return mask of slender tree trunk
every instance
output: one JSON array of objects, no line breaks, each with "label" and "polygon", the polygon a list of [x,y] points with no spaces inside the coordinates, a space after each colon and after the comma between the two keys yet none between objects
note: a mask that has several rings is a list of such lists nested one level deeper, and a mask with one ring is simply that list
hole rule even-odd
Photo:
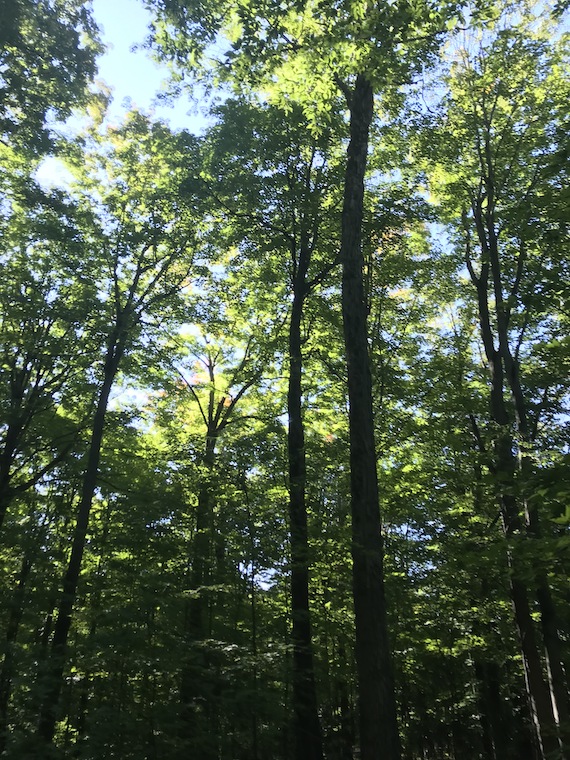
[{"label": "slender tree trunk", "polygon": [[[517,427],[522,439],[528,443],[528,433],[526,408],[518,374],[518,368],[510,350],[508,330],[509,313],[504,299],[498,240],[494,213],[495,195],[492,159],[487,149],[486,184],[486,208],[483,212],[481,202],[475,202],[472,209],[482,256],[480,277],[475,276],[468,248],[467,261],[472,281],[477,291],[481,333],[491,377],[491,417],[500,429],[495,443],[496,487],[502,515],[504,532],[507,536],[523,534],[523,525],[521,517],[523,504],[516,486],[516,473],[521,465],[516,458],[512,437],[512,424],[505,400],[505,384],[509,387],[514,401]],[[512,602],[521,646],[529,706],[535,729],[536,742],[542,756],[560,757],[560,747],[555,716],[556,696],[551,684],[547,685],[544,679],[538,644],[531,615],[528,590],[519,571],[516,551],[509,551],[509,562],[512,572],[510,581]],[[498,349],[495,348],[489,305],[489,284],[493,291]],[[551,658],[555,664],[556,682],[560,685],[560,676],[556,668],[557,655]],[[542,598],[547,601],[550,591],[547,583]],[[532,520],[527,515],[527,533]],[[553,626],[546,633],[554,637]]]},{"label": "slender tree trunk", "polygon": [[309,554],[306,497],[306,464],[304,430],[302,415],[302,368],[301,323],[306,286],[305,277],[308,264],[308,250],[302,250],[294,285],[294,294],[289,332],[288,435],[289,479],[289,508],[291,563],[291,599],[293,654],[293,700],[294,716],[295,760],[322,760],[323,754],[321,729],[318,713],[313,658],[309,602]]},{"label": "slender tree trunk", "polygon": [[562,645],[559,637],[556,612],[548,582],[543,572],[536,575],[537,585],[537,598],[541,615],[541,626],[546,655],[547,672],[555,713],[555,718],[558,723],[563,747],[566,752],[570,751],[570,716],[568,706],[568,693],[563,665]]},{"label": "slender tree trunk", "polygon": [[348,371],[352,521],[353,586],[356,626],[356,655],[359,689],[361,760],[399,760],[401,751],[398,730],[392,666],[388,639],[383,567],[383,546],[380,521],[371,383],[368,349],[367,316],[363,282],[363,260],[361,246],[364,188],[370,125],[373,114],[373,91],[370,82],[360,74],[350,98],[350,133],[345,180],[341,241],[343,325]]},{"label": "slender tree trunk", "polygon": [[[179,757],[185,757],[200,741],[199,752],[203,760],[219,756],[219,686],[212,682],[208,674],[210,659],[205,648],[200,648],[200,642],[212,635],[212,607],[204,593],[203,587],[212,581],[212,547],[217,552],[218,568],[223,566],[223,542],[215,542],[214,527],[214,513],[215,501],[212,495],[212,476],[216,459],[216,445],[219,437],[231,418],[237,403],[251,385],[253,380],[244,383],[234,398],[224,395],[217,401],[214,387],[215,375],[215,361],[209,359],[208,369],[211,385],[207,410],[203,410],[199,402],[200,410],[206,426],[206,437],[204,453],[202,460],[203,472],[199,489],[196,516],[196,530],[193,543],[190,576],[190,590],[194,592],[186,604],[184,625],[188,646],[188,655],[182,666],[180,686]],[[208,731],[200,730],[197,724],[197,700],[202,700]],[[238,371],[244,368],[247,357],[246,352]]]},{"label": "slender tree trunk", "polygon": [[257,643],[257,621],[256,598],[255,571],[254,547],[252,545],[252,567],[250,583],[250,587],[251,601],[250,605],[251,617],[251,652],[253,660],[252,677],[252,685],[254,697],[253,707],[251,717],[252,760],[258,760],[259,756],[259,726],[257,705],[258,695],[258,672],[257,658],[258,654]]},{"label": "slender tree trunk", "polygon": [[[564,671],[562,645],[559,630],[557,612],[546,573],[539,566],[535,571],[535,582],[536,596],[539,608],[543,643],[546,659],[548,681],[555,718],[558,725],[561,741],[565,749],[570,750],[570,707],[568,686]],[[526,447],[531,444],[525,400],[520,381],[517,363],[511,355],[507,342],[504,360],[508,382],[515,408],[518,428],[523,443]],[[527,536],[531,539],[540,539],[542,535],[538,510],[523,498]],[[519,457],[519,464],[524,486],[530,475],[530,458],[524,450]]]},{"label": "slender tree trunk", "polygon": [[[182,668],[181,676],[180,697],[181,709],[180,713],[179,736],[181,743],[179,756],[184,757],[199,747],[200,755],[206,760],[215,757],[215,737],[206,737],[204,726],[198,724],[196,717],[197,701],[204,702],[205,716],[211,717],[213,706],[206,702],[211,698],[207,673],[209,662],[205,652],[199,648],[202,641],[207,638],[207,605],[203,587],[210,581],[210,560],[213,521],[210,477],[215,463],[215,449],[217,438],[217,432],[210,415],[204,454],[202,461],[204,470],[199,489],[196,516],[196,526],[192,550],[192,559],[190,575],[190,589],[193,593],[186,606],[185,624],[188,647],[188,657]],[[210,406],[213,404],[213,391]]]},{"label": "slender tree trunk", "polygon": [[[258,702],[258,640],[256,578],[257,568],[257,552],[254,523],[252,515],[246,476],[244,471],[240,475],[242,491],[247,510],[247,529],[250,541],[250,553],[251,571],[249,581],[250,605],[251,640],[252,670],[251,674],[252,678],[253,700],[251,715],[251,760],[259,760],[259,719],[257,706]],[[236,609],[236,631],[237,629],[237,618],[238,612]]]},{"label": "slender tree trunk", "polygon": [[513,575],[511,582],[511,594],[514,613],[518,630],[524,669],[526,687],[529,700],[531,715],[536,731],[538,744],[542,758],[555,758],[560,757],[552,706],[548,689],[544,680],[541,661],[533,622],[528,601],[528,592],[525,584],[516,578],[517,568],[511,559],[511,567]]},{"label": "slender tree trunk", "polygon": [[8,426],[3,448],[0,454],[0,529],[2,528],[5,517],[12,498],[11,480],[13,463],[22,427],[20,422],[17,423],[11,422]]},{"label": "slender tree trunk", "polygon": [[[482,219],[479,223],[479,237],[483,236],[483,226],[487,229],[487,244],[493,284],[498,341],[498,354],[504,368],[504,375],[514,406],[517,429],[523,446],[529,446],[531,441],[526,400],[521,383],[519,365],[516,357],[512,354],[509,338],[509,312],[504,300],[503,285],[498,238],[496,233],[492,201],[495,193],[492,186],[488,189],[491,195],[485,226]],[[558,628],[556,611],[547,577],[543,571],[537,570],[535,574],[536,594],[541,616],[541,624],[549,678],[549,685],[555,718],[560,728],[560,733],[564,744],[570,745],[569,725],[570,715],[569,695],[562,663],[562,650]],[[541,534],[538,510],[524,500],[527,534],[532,538],[540,538]],[[530,473],[530,459],[525,449],[520,452],[518,464],[523,480],[527,480]],[[492,172],[488,181],[492,181]]]},{"label": "slender tree trunk", "polygon": [[[544,677],[535,628],[530,609],[528,588],[523,580],[524,574],[518,559],[518,549],[516,545],[507,552],[510,571],[510,589],[514,615],[519,636],[529,708],[536,735],[536,741],[543,759],[550,755],[557,757],[559,745],[556,735],[556,726],[549,693]],[[504,532],[507,537],[522,538],[523,526],[515,493],[515,473],[517,465],[513,450],[513,443],[508,431],[508,417],[502,391],[502,365],[496,352],[491,367],[493,385],[492,394],[492,417],[499,426],[501,431],[495,444],[496,478],[497,493],[500,505]]]},{"label": "slender tree trunk", "polygon": [[[523,528],[515,492],[515,475],[517,467],[510,430],[509,417],[504,397],[504,384],[503,365],[500,354],[494,347],[487,292],[488,265],[484,265],[480,278],[473,280],[477,288],[481,331],[491,379],[490,411],[492,419],[499,429],[494,449],[496,491],[501,510],[504,533],[507,537],[520,536]],[[556,737],[556,727],[547,686],[544,680],[536,635],[528,598],[528,589],[521,579],[524,574],[520,569],[515,546],[507,555],[511,571],[509,580],[512,604],[520,642],[529,708],[535,729],[536,741],[543,758],[551,752],[555,758],[559,746]]]},{"label": "slender tree trunk", "polygon": [[[563,664],[563,649],[559,631],[557,612],[546,573],[539,567],[535,572],[535,582],[536,596],[540,612],[541,630],[546,662],[548,681],[555,721],[558,726],[561,743],[564,751],[570,751],[570,707],[567,681]],[[537,510],[525,502],[526,528],[527,534],[531,540],[541,538],[541,532],[538,514]],[[523,475],[528,469],[529,464],[527,455],[523,455],[521,463]]]},{"label": "slender tree trunk", "polygon": [[81,496],[74,533],[70,558],[63,582],[62,592],[55,625],[49,662],[47,668],[45,694],[41,706],[38,727],[38,735],[47,745],[52,742],[55,731],[58,704],[62,686],[67,650],[67,645],[85,545],[92,503],[97,483],[102,442],[107,408],[110,394],[124,349],[124,342],[118,327],[110,341],[105,364],[103,381],[94,417],[86,467],[83,479]]},{"label": "slender tree trunk", "polygon": [[210,581],[210,558],[212,542],[213,516],[213,508],[211,496],[212,485],[210,478],[215,462],[215,449],[217,438],[217,433],[211,429],[207,432],[205,452],[202,462],[205,471],[199,489],[196,516],[196,529],[192,549],[193,554],[192,559],[190,587],[196,594],[189,600],[188,611],[188,631],[193,641],[198,641],[206,637],[206,599],[202,587]]},{"label": "slender tree trunk", "polygon": [[494,696],[489,676],[489,664],[482,660],[476,659],[474,663],[474,669],[478,684],[478,690],[479,716],[482,732],[482,743],[484,760],[507,760],[508,756],[507,752],[500,753],[500,747],[501,737],[496,737],[493,728],[493,711],[496,709],[502,709],[502,701],[495,702],[493,698]]},{"label": "slender tree trunk", "polygon": [[[353,756],[354,736],[354,714],[351,697],[349,690],[349,683],[341,678],[338,679],[337,686],[339,717],[338,737],[339,745],[339,751],[338,756],[339,760],[352,760]],[[339,661],[346,662],[346,652],[343,644],[339,644],[338,651]]]},{"label": "slender tree trunk", "polygon": [[14,666],[14,649],[21,620],[23,615],[26,584],[32,565],[30,558],[24,556],[22,563],[16,588],[11,601],[8,623],[6,631],[4,657],[0,674],[0,756],[6,748],[8,725],[8,708],[11,695]]}]

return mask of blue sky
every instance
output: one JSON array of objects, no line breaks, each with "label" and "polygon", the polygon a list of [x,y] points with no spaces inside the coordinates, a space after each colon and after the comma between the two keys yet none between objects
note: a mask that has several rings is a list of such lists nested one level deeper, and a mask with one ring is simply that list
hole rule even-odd
[{"label": "blue sky", "polygon": [[93,10],[96,21],[101,28],[101,36],[108,51],[99,59],[99,78],[113,89],[113,99],[110,114],[113,119],[119,118],[124,111],[126,98],[131,98],[132,104],[146,112],[152,111],[156,117],[166,120],[175,128],[185,128],[194,131],[203,126],[203,120],[187,112],[191,110],[190,102],[184,98],[173,108],[155,104],[155,96],[168,74],[167,68],[154,62],[147,51],[141,50],[134,52],[132,47],[143,42],[146,36],[150,15],[144,8],[141,0],[93,0]]},{"label": "blue sky", "polygon": [[[195,113],[195,106],[185,97],[181,97],[172,107],[156,103],[156,96],[168,76],[168,68],[152,60],[149,52],[144,50],[132,51],[133,46],[141,45],[147,35],[147,29],[151,16],[144,8],[141,0],[93,0],[93,12],[96,21],[101,30],[101,38],[107,49],[98,62],[98,79],[112,90],[112,101],[108,115],[111,122],[121,121],[130,104],[141,110],[169,123],[173,129],[187,129],[196,133],[205,127],[206,119]],[[61,160],[48,156],[41,163],[36,173],[37,180],[44,186],[67,186],[72,176]],[[69,123],[72,130],[77,128],[76,120],[72,118]]]}]

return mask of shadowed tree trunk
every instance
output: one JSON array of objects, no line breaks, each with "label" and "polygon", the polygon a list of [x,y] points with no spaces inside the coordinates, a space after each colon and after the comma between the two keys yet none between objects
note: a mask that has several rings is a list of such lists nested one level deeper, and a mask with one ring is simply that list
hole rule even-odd
[{"label": "shadowed tree trunk", "polygon": [[16,643],[18,632],[24,609],[24,599],[27,581],[32,567],[32,563],[29,557],[25,556],[22,562],[17,584],[12,597],[5,640],[4,658],[0,675],[0,755],[5,751],[7,739],[8,719],[8,710],[11,694],[14,665],[14,647]]},{"label": "shadowed tree trunk", "polygon": [[323,755],[321,730],[318,712],[313,660],[312,641],[309,604],[309,551],[306,500],[306,464],[304,426],[302,416],[302,345],[301,326],[304,302],[308,291],[306,279],[311,253],[307,240],[302,240],[293,283],[293,300],[289,330],[289,377],[287,401],[288,405],[289,511],[291,558],[291,598],[293,654],[293,704],[295,723],[295,760],[322,760]]},{"label": "shadowed tree trunk", "polygon": [[364,292],[361,238],[364,198],[364,178],[366,170],[370,126],[373,114],[373,92],[371,84],[363,75],[358,75],[354,89],[347,96],[350,113],[350,139],[347,158],[341,231],[342,303],[345,347],[348,369],[352,524],[353,586],[356,627],[356,655],[359,689],[361,760],[398,760],[401,753],[397,722],[392,664],[388,638],[383,567],[383,546],[379,506],[371,379],[368,350],[367,311]]},{"label": "shadowed tree trunk", "polygon": [[[493,288],[496,300],[498,287],[495,281],[497,273],[491,264],[498,255],[493,219],[488,217],[492,212],[487,210],[485,218],[482,211],[482,202],[474,202],[473,211],[482,250],[482,261],[480,273],[476,275],[471,259],[470,242],[467,237],[466,260],[470,275],[477,292],[481,336],[491,380],[490,403],[491,418],[497,427],[493,456],[493,467],[497,499],[500,506],[503,528],[506,537],[514,540],[507,556],[511,570],[509,581],[511,597],[521,650],[529,708],[535,730],[536,742],[544,759],[548,756],[557,757],[560,749],[550,694],[544,676],[529,600],[528,588],[523,579],[524,571],[520,566],[517,543],[525,534],[516,493],[516,472],[518,468],[511,431],[511,423],[504,396],[504,334],[499,341],[499,351],[495,346],[489,304],[489,277],[493,275]],[[496,307],[500,313],[502,301],[500,297]],[[492,209],[492,193],[487,202]]]},{"label": "shadowed tree trunk", "polygon": [[110,395],[125,348],[127,315],[123,313],[118,319],[109,341],[104,368],[103,378],[92,426],[92,430],[73,539],[70,558],[63,581],[62,592],[57,614],[50,654],[45,673],[45,690],[40,712],[38,727],[38,735],[47,745],[53,741],[57,717],[57,711],[67,654],[67,645],[85,545],[91,508],[97,483],[101,450],[106,414]]},{"label": "shadowed tree trunk", "polygon": [[[197,405],[206,429],[205,442],[201,463],[203,470],[199,486],[196,513],[196,529],[191,549],[192,553],[190,567],[189,588],[192,593],[186,604],[184,626],[188,649],[186,661],[182,664],[180,676],[180,710],[178,728],[179,743],[179,757],[187,757],[189,752],[198,753],[205,760],[217,757],[218,729],[212,730],[218,720],[215,687],[210,683],[208,672],[210,661],[202,642],[211,636],[208,620],[209,605],[205,587],[212,582],[215,494],[212,481],[216,462],[216,445],[223,431],[233,419],[236,406],[257,378],[256,374],[242,384],[234,397],[224,393],[216,401],[215,377],[216,359],[208,356],[206,363],[210,384],[207,406],[203,405],[191,383],[184,380]],[[250,358],[250,345],[248,344],[242,360],[233,375],[231,386],[244,370]],[[200,709],[207,720],[208,736],[196,718]]]},{"label": "shadowed tree trunk", "polygon": [[[218,433],[213,418],[209,415],[205,448],[202,460],[204,470],[198,494],[195,533],[192,545],[192,557],[190,575],[190,588],[193,594],[188,600],[185,612],[185,627],[189,652],[189,658],[182,668],[181,676],[180,697],[181,706],[180,721],[181,757],[199,748],[200,756],[207,760],[216,756],[215,744],[218,737],[210,737],[211,741],[204,737],[204,727],[199,725],[196,719],[196,711],[201,703],[210,724],[213,710],[211,688],[208,675],[209,658],[201,643],[207,638],[207,611],[208,605],[204,587],[210,583],[212,534],[213,530],[213,499],[211,477],[215,462],[215,450]],[[213,408],[213,391],[210,391],[211,408]]]}]

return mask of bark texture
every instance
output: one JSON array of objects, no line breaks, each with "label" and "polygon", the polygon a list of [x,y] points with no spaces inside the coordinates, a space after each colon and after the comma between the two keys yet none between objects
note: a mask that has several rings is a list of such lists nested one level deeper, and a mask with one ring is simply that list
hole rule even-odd
[{"label": "bark texture", "polygon": [[365,76],[359,75],[350,97],[350,133],[345,180],[341,241],[343,326],[348,372],[352,520],[353,586],[356,626],[356,656],[359,688],[361,760],[398,760],[401,753],[397,722],[393,674],[388,638],[383,568],[383,548],[379,507],[371,380],[368,349],[367,310],[364,291],[361,240],[364,198],[364,177],[366,172],[369,131],[373,113],[373,88]]}]

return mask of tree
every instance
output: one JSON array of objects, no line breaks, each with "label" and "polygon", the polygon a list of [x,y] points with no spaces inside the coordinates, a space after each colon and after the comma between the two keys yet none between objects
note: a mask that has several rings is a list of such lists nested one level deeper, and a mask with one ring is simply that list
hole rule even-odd
[{"label": "tree", "polygon": [[[334,154],[332,130],[313,137],[299,108],[288,113],[277,107],[261,107],[243,100],[229,100],[218,112],[224,119],[209,135],[211,163],[208,169],[210,188],[224,218],[228,243],[242,250],[244,255],[261,258],[262,278],[267,285],[276,283],[274,297],[286,298],[287,291],[291,291],[287,352],[287,382],[289,513],[291,557],[291,598],[293,661],[293,703],[296,758],[322,759],[322,742],[314,671],[309,602],[311,553],[308,534],[306,496],[307,488],[305,436],[303,417],[303,346],[310,338],[312,317],[306,315],[306,305],[312,294],[337,264],[333,221],[327,211],[338,196],[338,154]],[[240,169],[244,164],[250,168],[245,179]]]},{"label": "tree", "polygon": [[[184,362],[179,362],[178,373],[183,382],[183,393],[189,397],[190,405],[196,407],[201,424],[192,425],[192,437],[196,436],[196,428],[203,429],[196,464],[199,471],[194,531],[188,558],[189,570],[186,591],[188,595],[184,612],[184,635],[188,652],[181,670],[180,700],[181,704],[181,753],[198,750],[204,757],[216,755],[215,744],[217,740],[215,692],[211,687],[208,670],[211,665],[207,642],[212,639],[212,595],[225,581],[223,563],[225,541],[222,526],[226,520],[217,518],[218,487],[217,456],[220,439],[229,425],[239,425],[242,399],[261,377],[259,362],[252,354],[258,349],[251,335],[237,346],[230,346],[229,338],[217,345],[211,336],[184,348],[195,359],[194,370],[190,375]],[[196,718],[200,701],[205,704],[208,725],[198,730]],[[234,322],[223,334],[232,335],[232,341],[236,343],[239,332],[238,322]],[[181,403],[177,412],[187,407]]]},{"label": "tree", "polygon": [[[533,364],[542,344],[558,331],[558,319],[537,304],[531,293],[551,288],[551,270],[558,268],[560,218],[556,206],[547,211],[553,185],[558,184],[561,127],[567,82],[557,74],[562,51],[546,43],[546,29],[531,34],[525,24],[534,22],[531,18],[511,27],[496,29],[471,57],[466,50],[452,70],[446,105],[444,141],[440,138],[438,193],[449,219],[453,219],[477,302],[482,345],[489,372],[489,393],[492,442],[488,448],[476,418],[472,416],[473,430],[493,475],[505,533],[509,537],[510,581],[514,612],[519,631],[530,707],[542,756],[557,752],[555,713],[560,723],[563,743],[568,704],[556,614],[546,572],[536,560],[532,582],[521,558],[523,533],[537,539],[542,533],[537,502],[532,496],[533,449],[537,450],[539,431],[551,384],[558,386],[560,379],[543,377],[536,383]],[[549,671],[550,693],[543,674],[538,641],[531,616],[535,584]]]},{"label": "tree", "polygon": [[96,72],[96,56],[101,50],[97,35],[98,31],[87,3],[82,0],[50,0],[43,2],[36,0],[1,0],[0,5],[0,16],[3,20],[0,32],[0,65],[2,72],[0,83],[0,138],[3,143],[42,152],[50,147],[48,119],[54,114],[60,119],[68,116],[74,106],[84,104],[89,97],[88,88]]},{"label": "tree", "polygon": [[[73,206],[57,195],[46,196],[30,181],[22,194],[14,197],[13,208],[2,238],[4,266],[3,286],[0,295],[2,347],[1,375],[4,381],[2,385],[0,439],[0,528],[13,500],[40,482],[70,451],[81,422],[81,414],[74,420],[64,401],[66,394],[72,393],[79,376],[85,369],[84,351],[88,348],[77,343],[77,333],[89,320],[89,309],[96,296],[88,282],[71,282],[69,278],[78,262],[77,229]],[[74,371],[70,371],[67,360],[73,346],[77,349],[77,361]]]},{"label": "tree", "polygon": [[[2,164],[0,323],[0,486],[5,508],[0,547],[0,743],[5,757],[215,758],[219,760],[397,758],[499,760],[564,756],[568,617],[568,365],[566,51],[561,29],[532,10],[470,7],[460,33],[438,51],[462,11],[457,7],[359,2],[211,3],[147,0],[155,10],[154,42],[179,65],[177,76],[213,89],[212,125],[197,139],[132,112],[121,127],[109,127],[101,119],[73,142],[57,145],[79,180],[67,190],[43,191],[33,182],[34,162],[50,142],[23,130],[0,144]],[[47,18],[56,4],[19,2],[14,11],[24,37],[31,17]],[[29,117],[48,131],[45,103],[37,102]],[[46,80],[31,77],[22,102]],[[38,47],[50,45],[48,22]],[[35,57],[19,45],[23,63]]]},{"label": "tree", "polygon": [[[353,554],[357,660],[359,669],[361,745],[364,759],[384,752],[395,759],[400,755],[384,602],[382,556],[367,329],[366,305],[364,296],[361,233],[370,126],[373,119],[375,89],[386,94],[400,78],[406,82],[434,47],[453,7],[434,14],[426,5],[413,11],[409,6],[386,6],[372,8],[363,3],[337,9],[328,14],[310,5],[283,5],[266,15],[265,9],[239,3],[221,9],[175,2],[161,4],[146,3],[159,17],[153,28],[153,40],[164,56],[178,63],[189,60],[202,64],[210,43],[222,32],[233,42],[222,65],[213,69],[238,87],[244,81],[284,103],[298,101],[317,132],[323,128],[341,89],[349,109],[350,135],[345,176],[340,248],[343,271],[343,313],[348,374],[353,518]],[[318,83],[307,89],[306,82]]]},{"label": "tree", "polygon": [[[48,744],[53,741],[67,645],[94,495],[97,484],[105,420],[111,392],[124,359],[137,343],[141,346],[148,342],[153,330],[178,309],[178,299],[190,275],[197,233],[191,207],[181,205],[177,186],[182,180],[183,160],[191,157],[192,144],[184,134],[174,137],[160,124],[151,125],[139,114],[133,112],[123,127],[109,134],[113,152],[78,156],[85,164],[76,168],[86,190],[96,189],[92,228],[85,231],[84,246],[89,248],[99,281],[98,285],[104,295],[100,331],[103,347],[99,378],[70,558],[64,577],[52,643],[45,695],[41,708],[38,730],[40,738]],[[108,184],[100,185],[99,176],[104,170]],[[90,204],[90,197],[86,194],[83,202]],[[135,136],[138,150],[133,150]]]}]

